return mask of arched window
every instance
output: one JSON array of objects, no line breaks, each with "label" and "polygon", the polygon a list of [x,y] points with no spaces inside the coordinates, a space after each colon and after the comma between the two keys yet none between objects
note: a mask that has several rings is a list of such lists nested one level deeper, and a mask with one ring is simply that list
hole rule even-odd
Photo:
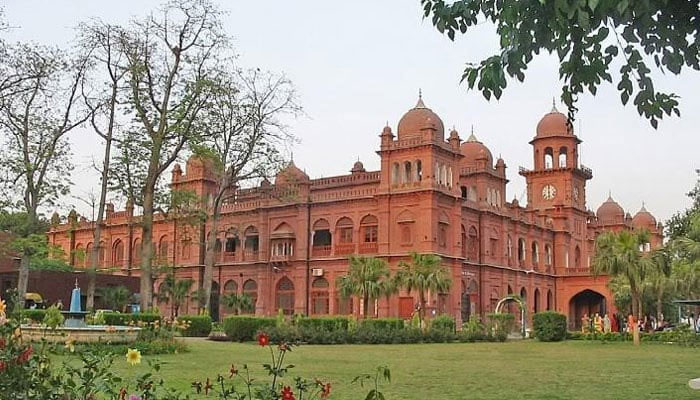
[{"label": "arched window", "polygon": [[88,243],[86,246],[85,250],[84,265],[86,267],[90,266],[92,261],[91,262],[93,245],[92,243]]},{"label": "arched window", "polygon": [[540,292],[538,288],[536,288],[534,292],[534,312],[536,313],[540,311],[540,303],[541,301],[540,296]]},{"label": "arched window", "polygon": [[548,266],[552,265],[552,252],[551,245],[547,244],[545,244],[545,264]]},{"label": "arched window", "polygon": [[575,262],[574,264],[575,268],[581,268],[581,252],[579,246],[576,246],[575,249]]},{"label": "arched window", "polygon": [[169,250],[168,245],[167,238],[168,237],[164,236],[159,240],[159,253],[158,253],[160,260],[161,263],[167,262],[168,258],[168,252]]},{"label": "arched window", "polygon": [[528,301],[527,296],[527,291],[525,287],[522,287],[520,293],[520,297],[527,305]]},{"label": "arched window", "polygon": [[258,289],[256,281],[251,279],[249,279],[244,282],[243,287],[243,294],[244,294],[251,298],[252,308],[247,310],[241,310],[245,313],[255,313],[255,307],[257,303],[258,293]]},{"label": "arched window", "polygon": [[453,184],[453,176],[452,169],[453,168],[449,167],[447,173],[447,185],[451,188]]},{"label": "arched window", "polygon": [[338,240],[339,243],[344,244],[353,244],[353,223],[351,219],[346,217],[341,217],[336,224],[336,228]]},{"label": "arched window", "polygon": [[465,186],[461,186],[460,188],[461,192],[461,196],[463,199],[467,199],[468,195],[468,188]]},{"label": "arched window", "polygon": [[405,161],[404,164],[404,182],[408,183],[413,181],[412,170],[412,166],[410,161]]},{"label": "arched window", "polygon": [[490,253],[492,257],[500,257],[499,242],[499,234],[497,230],[496,229],[492,229],[491,231],[491,235],[489,239],[489,243]]},{"label": "arched window", "polygon": [[420,182],[421,180],[422,182],[422,164],[421,160],[416,160],[415,163],[416,177],[416,181]]},{"label": "arched window", "polygon": [[521,265],[525,262],[526,258],[526,246],[525,241],[523,238],[519,238],[518,241],[518,260]]},{"label": "arched window", "polygon": [[441,177],[441,171],[440,164],[437,162],[435,162],[434,173],[434,179],[437,184],[442,184]]},{"label": "arched window", "polygon": [[441,178],[440,182],[442,185],[446,185],[448,184],[447,171],[447,167],[443,164],[441,167]]},{"label": "arched window", "polygon": [[224,285],[223,289],[225,294],[228,294],[237,293],[238,289],[238,285],[236,281],[232,280],[228,280]]},{"label": "arched window", "polygon": [[312,314],[329,314],[329,283],[324,277],[320,277],[315,279],[312,283],[311,298],[312,296],[311,311]]},{"label": "arched window", "polygon": [[478,201],[478,196],[477,189],[475,185],[474,185],[469,188],[468,198],[469,200],[474,202]]},{"label": "arched window", "polygon": [[405,223],[401,224],[400,228],[401,232],[401,243],[404,244],[410,244],[412,241],[411,228],[411,224]]},{"label": "arched window", "polygon": [[399,163],[395,163],[393,164],[392,175],[392,183],[395,184],[399,184],[401,183],[400,174],[400,167]]},{"label": "arched window", "polygon": [[544,167],[545,169],[549,169],[553,168],[553,150],[551,147],[547,147],[544,151]]},{"label": "arched window", "polygon": [[244,260],[256,260],[258,255],[259,247],[259,236],[257,228],[253,226],[249,226],[244,232]]},{"label": "arched window", "polygon": [[558,162],[559,168],[563,168],[567,167],[567,147],[563,146],[562,146],[559,151]]},{"label": "arched window", "polygon": [[551,289],[548,289],[547,294],[546,304],[546,308],[548,311],[553,309],[553,297]]},{"label": "arched window", "polygon": [[136,266],[140,265],[141,261],[142,245],[140,239],[135,239],[133,244],[132,253],[132,259],[131,264]]},{"label": "arched window", "polygon": [[86,265],[86,259],[88,256],[86,252],[81,243],[80,243],[76,245],[76,246],[73,253],[74,255],[74,266],[83,267]]},{"label": "arched window", "polygon": [[189,260],[191,256],[191,253],[192,241],[189,239],[182,241],[182,259],[185,260]]},{"label": "arched window", "polygon": [[445,248],[447,245],[447,235],[448,225],[444,223],[439,223],[438,226],[438,243],[440,247]]},{"label": "arched window", "polygon": [[496,206],[499,207],[500,207],[502,203],[501,202],[501,194],[500,190],[496,190]]},{"label": "arched window", "polygon": [[292,281],[286,277],[282,277],[277,284],[276,291],[276,309],[281,309],[284,315],[294,315],[294,285]]},{"label": "arched window", "polygon": [[508,235],[507,240],[507,250],[506,255],[509,260],[512,260],[513,254],[513,246],[512,239],[510,235]]},{"label": "arched window", "polygon": [[118,239],[115,242],[113,246],[112,257],[112,266],[119,267],[123,266],[124,258],[124,245],[122,241]]},{"label": "arched window", "polygon": [[532,264],[536,266],[539,262],[539,249],[537,241],[533,241],[531,246],[532,248],[532,255],[531,253],[532,260]]},{"label": "arched window", "polygon": [[362,231],[364,243],[376,243],[378,240],[378,221],[376,217],[372,215],[368,215],[363,218],[360,223]]},{"label": "arched window", "polygon": [[478,247],[479,242],[478,233],[475,227],[471,226],[468,232],[468,258],[472,260],[476,260],[478,256]]},{"label": "arched window", "polygon": [[464,225],[461,225],[461,239],[462,257],[467,257],[468,249],[468,239],[466,231]]}]

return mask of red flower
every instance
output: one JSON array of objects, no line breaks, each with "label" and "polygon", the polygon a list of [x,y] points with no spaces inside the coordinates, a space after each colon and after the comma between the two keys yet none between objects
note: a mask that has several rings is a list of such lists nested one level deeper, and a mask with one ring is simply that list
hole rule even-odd
[{"label": "red flower", "polygon": [[331,384],[329,383],[325,383],[327,384],[323,385],[322,384],[320,397],[323,399],[327,399],[330,395],[331,389]]},{"label": "red flower", "polygon": [[295,398],[291,389],[289,386],[284,386],[282,392],[281,391],[282,399],[283,400],[295,400]]},{"label": "red flower", "polygon": [[30,345],[18,356],[17,361],[18,365],[29,361],[33,353],[33,347]]},{"label": "red flower", "polygon": [[0,372],[3,372],[6,368],[6,363],[4,361],[0,361]]},{"label": "red flower", "polygon": [[269,343],[269,338],[267,334],[263,332],[259,333],[257,339],[258,340],[258,344],[263,347],[268,345]]}]

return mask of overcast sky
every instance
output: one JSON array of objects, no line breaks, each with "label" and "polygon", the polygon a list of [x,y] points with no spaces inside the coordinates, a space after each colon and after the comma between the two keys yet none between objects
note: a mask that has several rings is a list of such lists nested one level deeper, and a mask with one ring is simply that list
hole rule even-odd
[{"label": "overcast sky", "polygon": [[[538,120],[551,109],[552,96],[559,96],[558,65],[555,56],[539,55],[527,70],[525,83],[511,82],[500,101],[487,101],[477,92],[469,92],[458,82],[465,62],[478,60],[497,51],[497,37],[493,28],[485,24],[452,42],[438,33],[422,15],[419,0],[293,1],[235,1],[221,1],[222,7],[229,12],[224,26],[233,37],[241,67],[256,67],[284,73],[296,84],[306,116],[290,121],[290,129],[301,141],[292,147],[295,163],[313,178],[347,173],[359,156],[368,170],[379,169],[378,135],[387,120],[395,132],[399,118],[416,103],[419,87],[427,106],[441,116],[447,129],[454,125],[465,140],[473,124],[475,135],[490,148],[495,157],[502,156],[507,164],[509,183],[506,199],[524,198],[525,180],[517,174],[518,166],[532,167],[532,151],[528,141],[533,137]],[[700,95],[700,73],[688,71],[682,77],[657,75],[656,88],[680,94],[682,117],[662,121],[657,132],[630,107],[623,107],[613,87],[602,87],[595,98],[583,95],[575,133],[584,141],[580,148],[582,163],[593,169],[594,177],[587,186],[588,207],[595,210],[609,194],[633,215],[643,203],[661,221],[690,204],[685,194],[695,182],[695,169],[700,168]],[[45,44],[68,45],[74,35],[73,26],[93,16],[112,22],[126,22],[131,16],[141,15],[159,5],[160,1],[134,0],[105,1],[71,0],[11,0],[3,2],[8,22],[15,27],[8,35],[10,40],[33,40]],[[86,130],[72,135],[76,165],[74,195],[81,196],[92,190],[97,193],[98,177],[88,169],[92,159],[99,159],[97,142]],[[89,216],[89,208],[70,198],[65,200]]]}]

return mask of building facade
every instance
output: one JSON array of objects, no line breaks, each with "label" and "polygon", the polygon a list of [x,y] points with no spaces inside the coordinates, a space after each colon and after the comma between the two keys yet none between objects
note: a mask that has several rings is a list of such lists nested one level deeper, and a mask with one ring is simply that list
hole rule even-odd
[{"label": "building facade", "polygon": [[[610,198],[594,213],[586,207],[586,185],[593,171],[579,163],[579,141],[565,115],[554,109],[541,118],[532,141],[533,169],[518,169],[527,182],[527,207],[515,200],[507,202],[506,164],[502,158],[495,160],[487,147],[472,134],[464,142],[454,128],[445,136],[443,120],[420,100],[399,120],[396,133],[387,125],[379,134],[380,171],[367,171],[358,160],[348,175],[312,179],[292,162],[274,178],[274,184],[265,180],[257,187],[238,190],[233,200],[223,206],[219,232],[210,233],[205,225],[196,226],[160,215],[156,218],[153,240],[158,261],[176,266],[177,275],[202,284],[205,235],[217,234],[217,260],[214,272],[214,304],[226,293],[245,293],[254,298],[256,315],[275,315],[280,308],[287,314],[300,313],[313,315],[359,313],[410,318],[417,302],[415,293],[402,292],[388,299],[378,299],[371,310],[361,310],[360,301],[340,298],[335,286],[336,279],[348,271],[348,255],[355,254],[382,258],[394,269],[414,251],[439,255],[453,280],[450,292],[429,294],[428,314],[451,313],[460,323],[471,315],[492,313],[498,301],[510,293],[522,296],[530,313],[551,309],[568,315],[571,325],[579,323],[582,313],[615,311],[606,276],[594,277],[590,269],[596,235],[607,230],[649,229],[651,237],[647,250],[662,244],[662,227],[644,207],[633,218]],[[123,212],[108,206],[100,255],[102,265],[124,275],[139,275],[140,237],[139,219],[130,203]],[[68,223],[54,225],[49,233],[51,242],[62,246],[75,266],[85,265],[82,257],[91,247],[93,223],[70,212]],[[178,164],[173,167],[171,189],[194,191],[204,199],[214,193],[216,183],[205,161],[190,157],[183,171]],[[192,300],[186,308],[197,308]]]}]

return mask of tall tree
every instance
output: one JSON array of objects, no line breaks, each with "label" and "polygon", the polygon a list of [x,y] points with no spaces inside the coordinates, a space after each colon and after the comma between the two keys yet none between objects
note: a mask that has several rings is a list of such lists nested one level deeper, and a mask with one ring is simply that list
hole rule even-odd
[{"label": "tall tree", "polygon": [[[618,233],[606,232],[597,237],[595,245],[595,255],[592,263],[594,274],[605,274],[622,277],[629,286],[632,303],[632,313],[636,319],[642,315],[642,287],[644,280],[658,268],[651,255],[642,251],[642,245],[648,242],[648,233],[644,231],[640,232],[633,232],[623,231]],[[634,343],[639,345],[639,332],[635,324],[633,331]]]},{"label": "tall tree", "polygon": [[182,304],[187,298],[190,293],[191,288],[194,282],[192,279],[178,279],[176,278],[174,269],[171,269],[165,277],[162,284],[160,286],[157,296],[160,301],[169,302],[171,307],[171,317],[175,318],[179,315],[179,311]]},{"label": "tall tree", "polygon": [[355,296],[362,300],[363,310],[362,314],[363,318],[367,318],[371,301],[394,292],[394,288],[389,269],[385,261],[374,257],[349,256],[349,270],[347,274],[337,277],[336,286],[342,298],[346,299]]},{"label": "tall tree", "polygon": [[246,312],[254,311],[255,306],[250,296],[244,293],[242,294],[234,293],[230,293],[223,296],[222,301],[225,307],[233,311],[235,316],[236,315]]},{"label": "tall tree", "polygon": [[[63,195],[68,194],[70,182],[69,178],[72,167],[67,134],[86,121],[90,115],[79,106],[79,88],[85,68],[85,60],[80,58],[70,61],[64,50],[31,44],[18,44],[9,47],[6,57],[0,59],[0,69],[17,78],[14,90],[4,93],[0,100],[0,131],[4,139],[0,149],[0,180],[6,200],[11,206],[23,210],[27,215],[27,235],[42,233],[39,221],[40,207],[52,205]],[[18,284],[20,300],[26,292],[30,259],[33,251],[30,247],[22,250]]]},{"label": "tall tree", "polygon": [[675,213],[669,220],[665,222],[666,234],[670,240],[685,236],[689,231],[691,222],[694,216],[700,215],[700,169],[696,170],[697,179],[694,186],[686,195],[690,198],[692,202],[690,207],[682,211]]},{"label": "tall tree", "polygon": [[209,312],[213,272],[216,254],[216,244],[221,214],[221,206],[226,203],[234,203],[236,199],[237,189],[249,181],[268,176],[281,167],[282,159],[279,150],[279,146],[294,139],[287,133],[282,118],[289,115],[295,115],[302,110],[297,103],[295,90],[290,81],[283,76],[254,69],[247,71],[233,71],[227,74],[224,81],[219,84],[212,100],[212,106],[206,110],[205,117],[201,119],[202,129],[206,131],[208,139],[204,146],[195,148],[195,153],[211,161],[212,173],[216,183],[214,192],[211,197],[211,209],[209,213],[205,250],[205,265],[203,277],[203,288],[205,292],[205,309]]},{"label": "tall tree", "polygon": [[415,290],[418,293],[420,306],[419,315],[421,326],[424,326],[426,302],[426,295],[428,291],[432,293],[444,293],[450,290],[452,282],[447,269],[442,266],[442,261],[441,257],[431,254],[420,254],[413,252],[410,257],[410,262],[400,262],[400,268],[395,277],[398,287],[403,287],[410,293]]},{"label": "tall tree", "polygon": [[91,311],[94,307],[94,300],[96,280],[96,273],[99,266],[99,252],[105,250],[100,248],[108,185],[108,177],[112,152],[112,145],[118,125],[117,121],[118,115],[124,111],[119,108],[123,104],[124,80],[127,70],[125,66],[123,53],[119,49],[121,31],[118,27],[98,21],[79,25],[79,42],[83,53],[91,67],[82,82],[82,93],[84,102],[91,113],[90,124],[96,135],[104,141],[103,158],[102,165],[97,168],[100,173],[100,193],[97,205],[98,209],[93,232],[93,244],[89,255],[88,282],[86,308]]},{"label": "tall tree", "polygon": [[151,269],[153,257],[153,218],[158,205],[157,198],[161,177],[189,144],[199,141],[200,132],[195,127],[201,112],[209,102],[221,58],[228,54],[228,39],[221,26],[221,11],[208,0],[175,0],[166,4],[157,12],[144,19],[136,19],[125,29],[120,43],[128,70],[126,78],[129,89],[128,103],[132,116],[136,122],[120,139],[119,152],[112,176],[117,188],[142,208],[141,227],[141,252],[140,281],[141,307],[148,310],[152,304],[152,288]]},{"label": "tall tree", "polygon": [[[510,78],[524,81],[525,71],[534,58],[542,52],[557,54],[560,63],[559,74],[564,83],[561,97],[569,109],[569,117],[573,118],[578,97],[586,91],[594,95],[603,82],[615,83],[623,104],[632,99],[639,113],[649,120],[654,128],[665,113],[680,115],[676,94],[656,91],[651,74],[650,61],[662,73],[680,74],[685,69],[700,70],[700,9],[697,1],[649,0],[626,0],[622,1],[598,0],[548,1],[542,0],[421,0],[425,17],[430,17],[435,28],[453,40],[458,32],[465,33],[485,22],[494,24],[499,38],[500,52],[478,62],[469,62],[461,77],[471,89],[477,87],[488,100],[492,95],[499,99]],[[613,82],[613,69],[619,65],[618,75]]]}]

